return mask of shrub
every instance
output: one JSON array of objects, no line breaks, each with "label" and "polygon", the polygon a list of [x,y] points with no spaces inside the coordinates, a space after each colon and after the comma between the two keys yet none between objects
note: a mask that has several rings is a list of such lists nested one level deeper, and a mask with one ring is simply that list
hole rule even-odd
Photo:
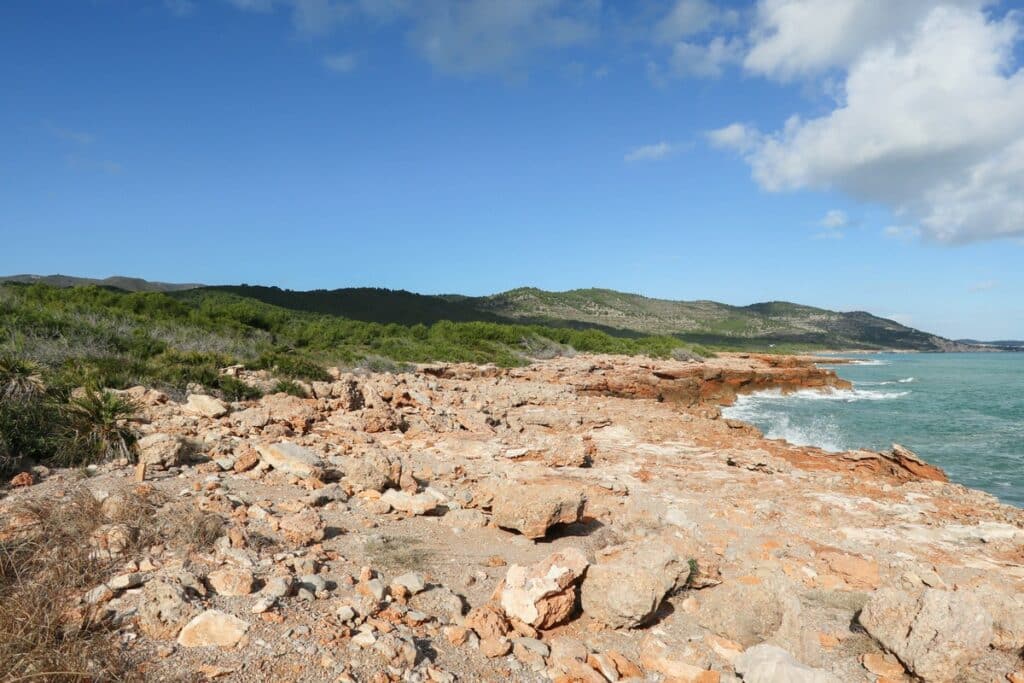
[{"label": "shrub", "polygon": [[45,391],[45,387],[42,377],[42,368],[34,362],[25,360],[9,354],[0,356],[0,402],[27,401],[33,401],[42,397]]},{"label": "shrub", "polygon": [[67,442],[59,457],[66,465],[85,465],[104,460],[124,458],[134,462],[136,435],[128,422],[136,416],[138,409],[136,402],[110,391],[97,391],[88,388],[83,395],[72,399],[65,411],[68,435]]},{"label": "shrub", "polygon": [[225,400],[230,401],[236,401],[255,400],[260,398],[264,394],[259,388],[249,385],[235,377],[228,375],[219,375],[216,382],[216,387],[220,392]]},{"label": "shrub", "polygon": [[274,386],[272,393],[284,393],[301,398],[308,398],[307,393],[299,383],[293,380],[279,380]]}]

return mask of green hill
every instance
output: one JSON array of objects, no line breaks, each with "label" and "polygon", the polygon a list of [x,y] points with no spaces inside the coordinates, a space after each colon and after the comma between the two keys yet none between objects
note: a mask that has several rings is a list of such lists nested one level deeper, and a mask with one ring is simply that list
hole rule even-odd
[{"label": "green hill", "polygon": [[541,326],[549,330],[591,330],[624,340],[666,335],[683,342],[725,349],[795,351],[826,349],[884,349],[934,351],[965,350],[975,347],[948,340],[863,311],[840,312],[779,301],[733,306],[712,301],[671,301],[604,289],[580,289],[554,293],[534,288],[520,288],[489,296],[431,295],[377,288],[349,288],[330,290],[294,291],[276,287],[241,285],[212,287],[148,282],[140,279],[117,277],[95,280],[70,277],[21,275],[0,279],[65,287],[89,284],[133,292],[162,292],[179,301],[199,302],[214,295],[229,295],[252,304],[258,303],[284,310],[381,325],[432,326],[440,322],[506,324]]}]

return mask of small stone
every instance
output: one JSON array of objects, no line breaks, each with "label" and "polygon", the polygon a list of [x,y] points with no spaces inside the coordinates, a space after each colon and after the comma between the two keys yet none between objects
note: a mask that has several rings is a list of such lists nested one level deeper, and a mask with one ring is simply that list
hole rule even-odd
[{"label": "small stone", "polygon": [[868,653],[861,656],[861,662],[865,669],[874,674],[884,677],[899,679],[905,674],[905,670],[902,664],[893,656],[880,653]]},{"label": "small stone", "polygon": [[263,588],[260,592],[261,596],[273,598],[283,598],[288,596],[292,593],[294,582],[291,576],[286,575],[282,576],[277,576],[267,579]]},{"label": "small stone", "polygon": [[259,446],[258,450],[263,461],[272,466],[275,470],[305,478],[320,478],[323,474],[321,459],[313,452],[296,444],[287,441],[267,446]]},{"label": "small stone", "polygon": [[480,651],[485,657],[492,658],[508,655],[512,648],[512,644],[507,638],[501,637],[483,638],[480,642]]},{"label": "small stone", "polygon": [[325,534],[323,520],[317,512],[309,507],[299,512],[285,517],[281,519],[279,527],[290,542],[302,545],[307,545],[323,540]]},{"label": "small stone", "polygon": [[414,595],[423,591],[426,585],[423,575],[418,572],[408,572],[395,578],[391,582],[393,586],[400,586],[406,589],[410,595]]},{"label": "small stone", "polygon": [[562,551],[554,553],[542,561],[530,567],[512,565],[508,570],[499,598],[501,606],[507,615],[537,628],[550,628],[568,619],[576,602],[576,592],[575,583],[587,568],[588,562],[582,552],[574,548],[568,548]]},{"label": "small stone", "polygon": [[184,411],[190,413],[210,418],[217,418],[227,414],[228,409],[224,402],[212,396],[200,394],[193,394],[188,397],[187,403],[182,407]]},{"label": "small stone", "polygon": [[783,649],[772,645],[762,644],[750,648],[737,658],[734,665],[736,672],[742,675],[744,683],[840,683],[839,679],[829,672],[807,666],[799,662]]},{"label": "small stone", "polygon": [[466,615],[465,625],[477,633],[481,639],[494,639],[505,636],[510,631],[510,624],[503,614],[490,605],[484,605],[473,609]]},{"label": "small stone", "polygon": [[26,487],[34,485],[34,480],[33,476],[30,472],[24,471],[14,476],[10,481],[10,485],[13,487]]},{"label": "small stone", "polygon": [[210,572],[207,577],[207,581],[217,594],[227,596],[241,596],[251,594],[255,588],[255,581],[252,572],[244,568],[226,567]]},{"label": "small stone", "polygon": [[199,647],[214,646],[227,648],[233,647],[242,639],[249,627],[247,623],[233,616],[217,610],[207,610],[194,618],[183,628],[177,639],[178,644],[185,647]]},{"label": "small stone", "polygon": [[255,602],[250,611],[255,614],[261,614],[268,611],[274,607],[276,603],[276,598],[272,597],[262,597]]}]

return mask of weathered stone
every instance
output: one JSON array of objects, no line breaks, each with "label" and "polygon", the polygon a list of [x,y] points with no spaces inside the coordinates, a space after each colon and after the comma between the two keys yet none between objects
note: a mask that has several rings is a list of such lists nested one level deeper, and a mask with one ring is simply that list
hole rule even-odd
[{"label": "weathered stone", "polygon": [[737,642],[747,648],[771,638],[782,626],[784,609],[774,590],[762,582],[746,583],[739,581],[731,581],[703,591],[699,595],[699,608],[695,616],[699,624],[716,634]]},{"label": "weathered stone", "polygon": [[412,494],[394,489],[388,489],[382,494],[380,501],[387,504],[393,509],[415,515],[424,515],[436,509],[439,503],[437,498],[427,493]]},{"label": "weathered stone", "polygon": [[750,648],[736,658],[734,665],[736,672],[742,675],[744,683],[840,683],[840,679],[829,672],[804,665],[793,658],[791,654],[776,646],[767,644],[762,644]]},{"label": "weathered stone", "polygon": [[309,507],[299,512],[282,518],[279,524],[279,528],[291,542],[302,545],[306,545],[323,540],[325,533],[323,520],[317,512]]},{"label": "weathered stone", "polygon": [[569,548],[552,554],[542,561],[530,567],[513,565],[509,568],[500,591],[499,601],[506,615],[536,628],[550,628],[569,619],[576,601],[576,582],[587,568],[588,560],[578,549]]},{"label": "weathered stone", "polygon": [[926,680],[945,681],[954,679],[967,663],[984,652],[994,637],[993,619],[976,596],[969,592],[955,592],[928,588],[913,593],[890,588],[884,588],[874,592],[859,616],[859,621],[869,634],[900,659],[913,673]]},{"label": "weathered stone", "polygon": [[492,658],[503,656],[508,654],[512,648],[512,643],[507,638],[501,637],[496,637],[492,638],[482,638],[480,642],[480,651],[485,657]]},{"label": "weathered stone", "polygon": [[178,644],[184,647],[205,647],[212,646],[228,648],[233,647],[242,639],[249,627],[248,623],[236,617],[217,610],[207,610],[194,618],[181,630],[177,640]]},{"label": "weathered stone", "polygon": [[426,585],[423,575],[418,572],[408,572],[392,579],[391,584],[403,587],[412,595],[418,594],[424,590]]},{"label": "weathered stone", "polygon": [[183,588],[173,583],[161,579],[148,582],[143,589],[138,611],[138,624],[141,632],[152,638],[160,640],[174,638],[182,628],[195,614],[197,610],[189,603]]},{"label": "weathered stone", "polygon": [[323,473],[321,459],[314,453],[296,444],[289,442],[282,442],[267,446],[259,446],[258,450],[264,462],[272,466],[275,470],[305,478],[320,478]]},{"label": "weathered stone", "polygon": [[499,527],[517,530],[528,538],[535,539],[544,537],[551,526],[561,523],[568,524],[579,520],[583,506],[583,497],[580,491],[563,485],[507,483],[495,492],[492,507],[492,519]]},{"label": "weathered stone", "polygon": [[260,429],[267,425],[270,420],[270,414],[267,408],[260,406],[256,406],[233,413],[230,418],[233,423],[242,429],[249,430]]},{"label": "weathered stone", "polygon": [[685,581],[689,574],[688,564],[680,559],[675,552],[664,546],[650,546],[624,551],[609,561],[591,566],[583,583],[581,593],[583,611],[589,616],[613,628],[635,627],[645,623],[655,612],[668,592]]},{"label": "weathered stone", "polygon": [[228,408],[226,404],[221,400],[211,396],[202,394],[190,394],[182,409],[188,413],[210,418],[217,418],[227,414]]},{"label": "weathered stone", "polygon": [[641,664],[647,671],[660,673],[668,679],[682,683],[717,683],[720,674],[708,670],[708,660],[684,640],[667,640],[655,632],[649,632],[642,639],[639,647]]},{"label": "weathered stone", "polygon": [[455,509],[448,512],[443,519],[445,525],[452,527],[458,527],[466,529],[473,529],[486,527],[487,522],[487,518],[481,511],[474,509]]},{"label": "weathered stone", "polygon": [[365,490],[384,491],[387,487],[397,485],[401,475],[401,461],[390,457],[383,451],[374,449],[360,456],[353,457],[345,468],[346,477],[351,484],[359,489]]},{"label": "weathered stone", "polygon": [[253,592],[255,584],[252,572],[244,568],[226,567],[211,572],[207,575],[207,580],[216,593],[226,596],[236,596],[247,595]]},{"label": "weathered stone", "polygon": [[188,442],[180,436],[157,432],[143,437],[137,442],[139,462],[156,469],[165,469],[182,465],[186,461],[189,450]]},{"label": "weathered stone", "polygon": [[510,625],[504,615],[490,605],[484,605],[472,609],[466,616],[465,625],[474,630],[481,639],[493,639],[505,636],[510,630]]}]

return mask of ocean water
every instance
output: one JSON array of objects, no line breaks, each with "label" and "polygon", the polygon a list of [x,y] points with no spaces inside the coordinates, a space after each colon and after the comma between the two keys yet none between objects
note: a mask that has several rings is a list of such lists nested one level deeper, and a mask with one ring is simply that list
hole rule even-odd
[{"label": "ocean water", "polygon": [[900,442],[927,461],[942,467],[953,481],[992,493],[1006,503],[1024,507],[1024,353],[978,353],[916,354],[854,355],[854,365],[822,363],[853,383],[854,389],[828,392],[802,391],[785,396],[773,391],[740,397],[735,405],[722,411],[728,417],[744,420],[759,427],[769,438],[781,438],[795,444],[817,446],[833,452],[861,448],[880,450]]}]

